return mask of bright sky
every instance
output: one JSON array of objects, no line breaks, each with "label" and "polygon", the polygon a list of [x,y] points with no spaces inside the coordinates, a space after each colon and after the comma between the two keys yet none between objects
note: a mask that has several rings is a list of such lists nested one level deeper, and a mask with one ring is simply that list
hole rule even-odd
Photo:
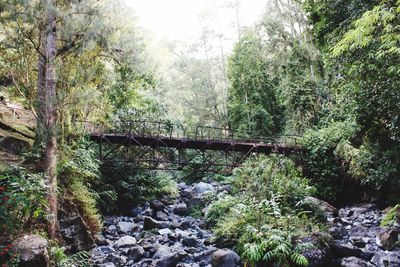
[{"label": "bright sky", "polygon": [[[139,21],[139,25],[153,33],[156,39],[171,39],[184,40],[197,35],[200,29],[199,14],[206,9],[217,10],[223,5],[228,2],[235,3],[235,0],[124,0],[126,4],[133,8]],[[259,19],[263,12],[265,4],[267,0],[238,0],[241,5],[239,12],[241,26],[247,26],[252,24]],[[230,32],[229,28],[234,27],[234,22],[236,18],[235,8],[231,8],[232,12],[219,17],[220,24],[219,28],[224,31]]]}]

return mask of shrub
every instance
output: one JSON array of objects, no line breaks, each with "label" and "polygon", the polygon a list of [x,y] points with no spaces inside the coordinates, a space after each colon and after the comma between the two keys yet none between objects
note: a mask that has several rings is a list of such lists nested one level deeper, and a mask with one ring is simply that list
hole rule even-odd
[{"label": "shrub", "polygon": [[235,169],[234,176],[235,179],[233,184],[237,192],[244,192],[258,199],[270,199],[274,195],[279,195],[282,203],[284,205],[294,206],[297,202],[306,196],[314,193],[315,189],[309,185],[309,181],[302,176],[300,170],[296,167],[294,162],[289,159],[282,156],[273,155],[269,157],[264,156],[260,156],[251,160],[246,161],[240,168]]},{"label": "shrub", "polygon": [[381,227],[393,226],[395,223],[399,221],[399,218],[400,204],[398,204],[396,205],[388,211],[388,212],[382,219],[381,223]]},{"label": "shrub", "polygon": [[[99,194],[102,211],[106,213],[127,212],[133,207],[144,201],[167,195],[177,195],[177,185],[174,179],[169,173],[158,171],[152,171],[138,170],[135,167],[124,162],[116,162],[110,165],[103,166],[102,171],[102,176],[101,180],[95,183],[95,188],[97,192],[104,192]],[[111,196],[105,192],[113,192]]]},{"label": "shrub", "polygon": [[261,156],[247,160],[241,167],[235,170],[232,178],[234,187],[235,196],[218,196],[218,200],[211,204],[208,211],[206,221],[213,229],[217,245],[235,247],[245,260],[247,265],[254,266],[258,264],[268,265],[273,264],[280,266],[307,266],[308,262],[306,258],[301,255],[300,247],[296,244],[299,239],[322,231],[322,226],[317,223],[314,218],[307,218],[308,210],[302,210],[300,205],[296,206],[296,204],[315,191],[306,178],[302,177],[301,173],[292,161],[281,156],[274,155],[269,157]]},{"label": "shrub", "polygon": [[45,218],[47,210],[46,191],[47,186],[45,185],[44,174],[40,173],[35,174],[27,172],[25,169],[18,167],[12,167],[0,173],[0,224],[3,229],[0,229],[5,237],[6,233],[11,234],[15,231],[23,229],[29,226],[33,227],[37,223],[42,222]]},{"label": "shrub", "polygon": [[325,126],[318,129],[309,129],[304,135],[301,141],[308,151],[305,158],[305,168],[307,172],[317,188],[317,194],[324,199],[332,201],[336,201],[338,197],[344,189],[337,186],[343,183],[338,179],[342,178],[344,173],[340,162],[335,154],[335,150],[340,143],[354,138],[357,130],[358,129],[356,123],[352,121],[346,121],[342,122],[333,122]]},{"label": "shrub", "polygon": [[97,208],[97,202],[98,194],[91,189],[91,184],[100,178],[100,161],[96,159],[94,151],[86,146],[87,142],[84,140],[79,140],[79,141],[69,146],[63,147],[58,167],[60,179],[63,191],[63,197],[68,199],[75,203],[78,208],[81,215],[85,221],[89,231],[93,234],[97,233],[101,228],[101,217]]}]

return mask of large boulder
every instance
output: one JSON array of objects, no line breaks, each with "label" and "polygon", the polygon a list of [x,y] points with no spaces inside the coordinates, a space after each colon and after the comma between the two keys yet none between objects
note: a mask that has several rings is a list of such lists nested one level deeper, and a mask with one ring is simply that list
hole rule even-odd
[{"label": "large boulder", "polygon": [[49,257],[47,249],[48,242],[45,238],[35,235],[29,235],[18,238],[14,243],[14,252],[19,255],[19,267],[45,267],[49,266]]},{"label": "large boulder", "polygon": [[234,251],[227,249],[220,249],[216,251],[211,255],[211,263],[213,267],[237,267],[241,266],[241,262],[240,258]]},{"label": "large boulder", "polygon": [[399,233],[397,230],[393,229],[383,229],[376,237],[376,241],[377,245],[385,250],[391,250],[398,244],[399,238]]},{"label": "large boulder", "polygon": [[194,189],[195,193],[199,194],[203,194],[207,192],[214,192],[215,190],[214,186],[208,183],[200,182],[194,186]]},{"label": "large boulder", "polygon": [[306,203],[310,203],[320,208],[320,209],[326,213],[330,213],[334,215],[337,215],[338,211],[336,208],[327,202],[324,201],[311,196],[309,196],[304,199],[305,204]]}]

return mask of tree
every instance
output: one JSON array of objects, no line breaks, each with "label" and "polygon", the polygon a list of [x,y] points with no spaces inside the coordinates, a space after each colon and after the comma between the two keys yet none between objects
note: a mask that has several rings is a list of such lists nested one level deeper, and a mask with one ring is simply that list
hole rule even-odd
[{"label": "tree", "polygon": [[249,31],[244,34],[239,42],[234,48],[233,55],[229,58],[228,71],[228,76],[230,81],[228,114],[230,126],[234,131],[254,136],[269,136],[276,133],[280,130],[280,115],[282,113],[278,104],[276,96],[275,85],[268,72],[268,66],[263,58],[261,54],[262,48],[261,41],[253,31]]},{"label": "tree", "polygon": [[[47,129],[46,134],[45,160],[44,164],[46,172],[49,178],[49,193],[48,197],[49,209],[49,227],[48,231],[50,239],[55,239],[58,234],[58,222],[57,215],[58,211],[57,180],[57,126],[56,128],[57,112],[56,85],[56,59],[57,47],[56,8],[56,4],[55,0],[44,0],[46,23],[44,34],[46,42],[43,52],[46,60],[45,83],[44,90],[41,92],[45,95],[38,97],[46,102],[41,102],[41,106],[45,104],[45,108],[40,110],[45,110],[45,114],[42,118],[44,122],[42,123],[45,127]],[[39,84],[43,84],[39,79],[43,79],[43,74],[39,70],[38,77]],[[42,64],[41,60],[38,61]]]}]

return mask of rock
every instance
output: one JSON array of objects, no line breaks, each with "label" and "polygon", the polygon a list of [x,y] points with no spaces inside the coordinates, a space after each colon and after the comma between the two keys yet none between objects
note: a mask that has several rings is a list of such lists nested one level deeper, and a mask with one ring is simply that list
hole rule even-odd
[{"label": "rock", "polygon": [[369,203],[371,204],[367,204],[359,205],[354,207],[348,208],[344,208],[339,210],[339,217],[344,218],[356,218],[360,215],[374,210],[378,210],[378,206],[375,204],[373,204]]},{"label": "rock", "polygon": [[118,222],[116,226],[116,228],[118,232],[118,233],[129,234],[133,229],[135,225],[134,223],[130,222]]},{"label": "rock", "polygon": [[302,251],[302,255],[306,257],[309,262],[309,263],[308,267],[322,267],[329,266],[332,262],[332,257],[330,249],[331,248],[324,243],[325,242],[320,242],[320,238],[316,236],[312,236],[308,237],[305,237],[298,243],[306,245],[310,245],[303,253]]},{"label": "rock", "polygon": [[143,247],[140,246],[130,247],[127,254],[128,260],[132,260],[136,262],[140,260],[143,256],[145,252],[143,248]]},{"label": "rock", "polygon": [[173,209],[173,212],[178,215],[183,216],[187,215],[188,211],[188,208],[186,204],[185,203],[181,203],[176,205],[175,205]]},{"label": "rock", "polygon": [[110,253],[112,254],[108,254],[104,260],[104,262],[116,264],[114,265],[118,266],[124,266],[127,261],[127,258],[124,256],[119,255],[115,253]]},{"label": "rock", "polygon": [[189,200],[194,197],[195,197],[195,192],[193,190],[189,189],[186,189],[180,192],[180,196],[183,198],[189,199]]},{"label": "rock", "polygon": [[340,261],[340,266],[343,267],[373,267],[374,265],[362,259],[355,257],[348,257],[346,258],[342,258]]},{"label": "rock", "polygon": [[16,240],[15,239],[13,251],[19,255],[19,267],[47,267],[49,264],[49,257],[47,249],[48,243],[46,239],[42,237],[35,235],[26,235],[28,236],[21,237]]},{"label": "rock", "polygon": [[197,238],[191,237],[185,237],[184,239],[183,237],[182,244],[189,247],[197,247],[199,244],[199,240],[198,242]]},{"label": "rock", "polygon": [[6,136],[6,137],[0,139],[0,147],[4,149],[6,151],[17,155],[21,155],[25,151],[29,150],[31,146],[29,142],[25,140],[10,136]]},{"label": "rock", "polygon": [[157,221],[150,217],[145,216],[144,219],[143,229],[146,230],[151,230],[157,228],[167,228],[167,225],[165,223]]},{"label": "rock", "polygon": [[122,237],[114,243],[114,247],[119,248],[123,248],[130,247],[136,245],[137,242],[135,238],[130,236],[124,236]]},{"label": "rock", "polygon": [[362,255],[362,251],[361,250],[350,243],[343,243],[336,241],[331,245],[331,249],[334,255],[338,257],[338,258],[345,257],[349,257],[353,256],[358,257]]},{"label": "rock", "polygon": [[314,197],[309,196],[304,199],[304,202],[313,204],[319,207],[322,211],[334,214],[334,215],[338,214],[338,210],[333,206],[327,202],[324,201],[316,198]]},{"label": "rock", "polygon": [[155,210],[156,211],[163,211],[165,209],[165,205],[160,201],[158,200],[154,200],[150,202],[150,205],[151,209]]},{"label": "rock", "polygon": [[388,251],[379,251],[375,253],[371,260],[371,262],[377,266],[377,267],[396,266],[400,266],[400,252],[398,251],[394,252]]},{"label": "rock", "polygon": [[213,192],[215,191],[214,187],[210,184],[202,182],[199,183],[194,186],[194,189],[195,193],[199,194],[203,194],[207,192]]},{"label": "rock", "polygon": [[156,251],[153,256],[153,257],[157,259],[157,258],[161,258],[172,253],[170,248],[168,247],[169,246],[159,245],[156,250]]},{"label": "rock", "polygon": [[379,233],[376,237],[376,243],[377,245],[385,250],[390,250],[394,248],[397,244],[399,240],[399,233],[397,230],[393,229],[384,229],[383,231]]},{"label": "rock", "polygon": [[228,249],[220,249],[216,251],[211,255],[211,263],[213,267],[240,267],[241,265],[240,257],[233,251]]},{"label": "rock", "polygon": [[[65,242],[65,249],[67,253],[76,253],[85,250],[89,250],[94,247],[95,241],[90,234],[87,228],[87,226],[75,205],[74,205],[67,200],[62,203],[61,208],[58,213],[59,217],[59,221],[60,233],[63,238]],[[111,235],[115,236],[116,232]]]},{"label": "rock", "polygon": [[173,254],[172,253],[164,256],[156,262],[155,267],[174,267],[179,263],[180,259],[179,255]]},{"label": "rock", "polygon": [[110,262],[109,263],[105,263],[97,265],[99,267],[116,267],[114,263]]},{"label": "rock", "polygon": [[165,213],[161,211],[157,211],[156,214],[156,216],[155,216],[157,220],[166,221],[168,220],[168,215]]},{"label": "rock", "polygon": [[166,229],[162,229],[158,231],[160,235],[163,235],[172,234],[172,231],[168,228],[164,228]]},{"label": "rock", "polygon": [[95,236],[95,241],[96,245],[100,246],[104,246],[109,245],[111,244],[110,240],[106,239],[103,235],[100,234]]}]

